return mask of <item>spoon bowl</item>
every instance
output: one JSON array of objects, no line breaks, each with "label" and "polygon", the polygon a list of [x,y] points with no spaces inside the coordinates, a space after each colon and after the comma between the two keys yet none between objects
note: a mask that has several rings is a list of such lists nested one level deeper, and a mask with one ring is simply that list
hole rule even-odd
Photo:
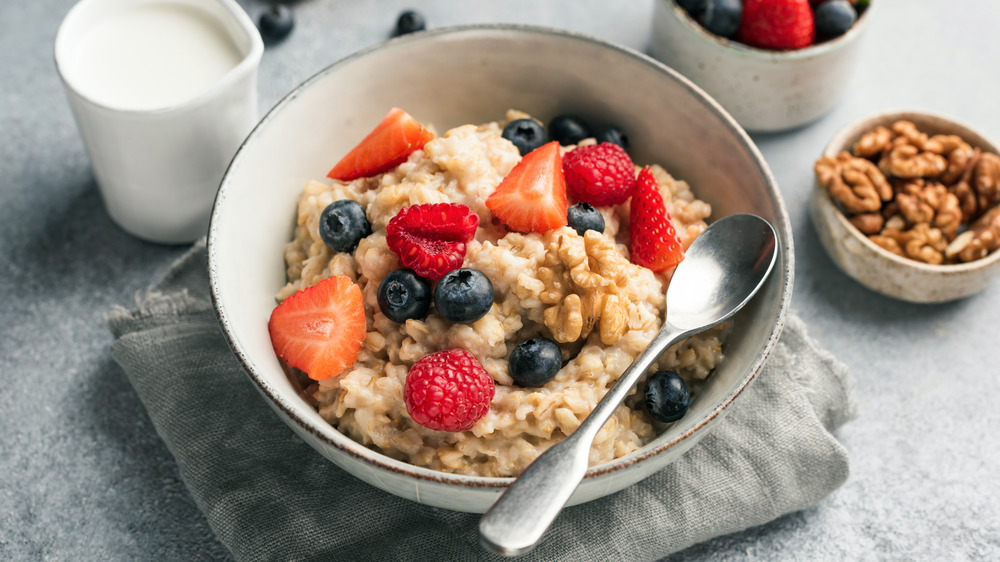
[{"label": "spoon bowl", "polygon": [[762,287],[777,260],[777,235],[768,222],[754,215],[734,214],[715,222],[691,243],[684,259],[676,269],[667,290],[666,318],[660,331],[645,350],[622,375],[575,432],[537,457],[482,517],[479,527],[481,541],[485,547],[505,555],[516,555],[530,551],[558,515],[586,473],[590,447],[595,436],[640,379],[667,349],[685,338],[719,324],[738,312]]}]

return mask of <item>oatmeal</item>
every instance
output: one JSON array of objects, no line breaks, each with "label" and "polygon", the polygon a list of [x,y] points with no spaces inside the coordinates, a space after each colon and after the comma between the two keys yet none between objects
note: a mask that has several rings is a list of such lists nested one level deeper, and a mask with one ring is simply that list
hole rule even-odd
[{"label": "oatmeal", "polygon": [[[656,334],[664,317],[665,291],[671,269],[658,274],[629,260],[630,202],[598,207],[604,229],[579,232],[571,225],[518,233],[496,217],[487,201],[522,160],[518,147],[501,135],[506,122],[459,126],[435,137],[388,171],[355,179],[310,181],[299,199],[294,239],[285,247],[288,283],[276,296],[280,301],[327,278],[347,277],[359,288],[365,312],[364,332],[356,361],[336,376],[306,383],[305,393],[323,418],[350,438],[403,461],[441,471],[482,476],[515,476],[550,446],[572,433]],[[379,286],[389,273],[405,268],[386,240],[390,222],[408,207],[452,213],[454,207],[431,204],[456,204],[468,209],[468,217],[459,216],[472,238],[446,242],[464,250],[460,271],[479,271],[492,286],[492,297],[479,318],[464,324],[449,320],[440,301],[419,317],[394,322],[380,308]],[[495,389],[485,411],[464,431],[441,431],[416,423],[407,410],[406,378],[415,363],[438,352],[455,349],[469,352],[488,374]],[[654,438],[659,424],[643,409],[641,391],[619,407],[591,445],[590,464],[606,462],[632,452]],[[683,249],[705,228],[710,206],[695,198],[688,185],[657,165],[648,167]],[[727,328],[723,326],[695,336],[668,350],[657,366],[677,372],[692,386],[709,375],[723,358],[722,347]],[[323,209],[340,200],[356,201],[366,216],[371,230],[349,251],[333,251],[320,234]],[[557,342],[556,373],[544,385],[518,385],[507,360],[517,345],[534,337]],[[449,281],[427,280],[427,291]],[[554,145],[563,154],[575,147]],[[512,112],[507,120],[526,117]]]}]

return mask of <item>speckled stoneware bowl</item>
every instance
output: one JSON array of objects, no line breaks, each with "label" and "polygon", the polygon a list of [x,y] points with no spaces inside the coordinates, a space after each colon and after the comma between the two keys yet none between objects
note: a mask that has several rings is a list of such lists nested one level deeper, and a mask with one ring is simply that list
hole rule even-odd
[{"label": "speckled stoneware bowl", "polygon": [[673,0],[654,0],[652,54],[696,83],[719,102],[742,126],[751,131],[768,132],[786,130],[812,122],[830,111],[844,94],[857,61],[862,54],[862,39],[874,11],[881,1],[874,0],[850,30],[840,37],[798,50],[776,51],[753,48],[709,33]]},{"label": "speckled stoneware bowl", "polygon": [[286,283],[282,248],[292,238],[297,198],[308,179],[323,178],[333,162],[368,132],[392,106],[398,106],[442,132],[456,125],[502,119],[507,108],[519,108],[545,121],[568,110],[623,127],[630,136],[636,163],[659,163],[693,185],[698,196],[712,204],[715,216],[751,211],[771,222],[780,236],[780,261],[763,290],[739,316],[725,350],[726,360],[694,399],[687,415],[652,442],[628,456],[590,469],[570,503],[576,504],[607,495],[636,482],[669,464],[708,432],[759,371],[779,336],[789,304],[793,276],[791,228],[779,191],[765,161],[745,133],[725,111],[686,79],[642,54],[583,36],[551,30],[512,26],[478,26],[435,30],[402,37],[357,53],[319,72],[284,98],[262,120],[237,153],[221,185],[213,213],[208,244],[211,290],[218,317],[230,346],[265,399],[299,436],[336,464],[363,480],[394,494],[431,505],[468,512],[485,512],[512,479],[447,474],[402,463],[365,447],[336,431],[296,394],[273,353],[266,326],[278,289]]},{"label": "speckled stoneware bowl", "polygon": [[[916,303],[930,303],[950,301],[973,295],[985,289],[1000,272],[1000,252],[994,252],[982,259],[967,263],[952,265],[930,265],[898,256],[876,245],[851,224],[819,183],[815,181],[810,203],[810,212],[814,226],[824,247],[840,269],[863,285],[881,294]],[[880,125],[888,126],[901,119],[912,121],[918,129],[928,134],[957,134],[971,145],[987,152],[998,152],[996,145],[970,127],[936,114],[913,111],[898,111],[879,114],[864,118],[845,127],[834,136],[823,151],[823,155],[834,156],[850,149],[862,135]]]}]

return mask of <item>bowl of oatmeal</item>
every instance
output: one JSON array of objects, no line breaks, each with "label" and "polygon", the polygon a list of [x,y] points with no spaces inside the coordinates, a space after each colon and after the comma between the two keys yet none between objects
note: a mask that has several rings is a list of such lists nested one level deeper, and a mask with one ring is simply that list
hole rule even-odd
[{"label": "bowl of oatmeal", "polygon": [[[774,179],[749,137],[718,104],[677,73],[640,53],[584,36],[534,27],[494,25],[442,29],[389,41],[331,65],[294,90],[266,115],[237,154],[219,190],[209,234],[209,269],[214,306],[229,344],[263,397],[301,438],[357,478],[397,495],[454,511],[484,512],[525,466],[578,425],[654,335],[662,321],[668,275],[688,244],[715,218],[738,212],[755,213],[775,225],[782,246],[777,272],[748,307],[725,325],[680,344],[663,355],[657,369],[672,374],[651,392],[647,381],[618,411],[591,448],[591,468],[570,503],[588,502],[637,482],[676,459],[705,435],[758,373],[781,331],[792,287],[791,228]],[[631,186],[592,193],[575,178],[568,162],[591,151],[625,156]],[[688,390],[683,416],[673,417],[644,405],[649,394],[666,401],[682,382]],[[568,114],[589,123],[586,136],[570,135],[555,123]],[[318,326],[330,343],[318,347],[300,331]],[[649,227],[669,213],[665,230]],[[587,210],[581,219],[568,209]]]},{"label": "bowl of oatmeal", "polygon": [[833,136],[814,166],[816,178],[810,204],[811,219],[825,249],[840,269],[869,289],[893,298],[916,303],[944,302],[969,297],[987,288],[1000,271],[1000,157],[996,144],[971,127],[942,115],[921,111],[891,111],[865,117],[846,126]]}]

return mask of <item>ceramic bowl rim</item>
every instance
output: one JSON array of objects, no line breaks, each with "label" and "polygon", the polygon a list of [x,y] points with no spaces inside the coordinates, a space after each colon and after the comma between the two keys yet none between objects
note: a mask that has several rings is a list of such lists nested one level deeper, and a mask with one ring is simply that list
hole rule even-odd
[{"label": "ceramic bowl rim", "polygon": [[762,61],[777,62],[809,59],[818,57],[835,50],[849,43],[862,34],[870,19],[870,14],[879,1],[873,0],[847,32],[840,36],[799,49],[789,50],[771,50],[758,48],[710,33],[673,0],[655,0],[667,3],[670,13],[688,29],[702,40],[720,47],[734,54],[745,56]]},{"label": "ceramic bowl rim", "polygon": [[[515,478],[474,476],[442,472],[397,460],[356,442],[329,425],[322,430],[296,414],[283,394],[269,388],[254,368],[251,360],[237,344],[232,333],[233,328],[221,303],[219,281],[216,273],[218,258],[213,241],[217,232],[220,204],[227,196],[231,173],[245,149],[276,116],[302,91],[341,67],[390,45],[415,41],[432,41],[437,37],[473,33],[516,33],[534,36],[553,36],[562,39],[592,43],[638,61],[659,72],[668,74],[713,112],[735,137],[752,158],[767,185],[777,217],[774,226],[779,236],[779,248],[783,255],[784,266],[773,273],[781,278],[768,283],[778,283],[777,313],[769,336],[742,378],[727,394],[720,404],[693,427],[669,441],[590,468],[584,477],[584,481],[603,474],[615,472],[663,452],[694,436],[703,427],[724,412],[760,372],[780,336],[790,307],[794,272],[794,256],[791,223],[776,180],[761,153],[749,136],[717,102],[687,78],[659,61],[628,47],[581,33],[539,25],[498,23],[494,24],[466,24],[436,28],[389,39],[354,52],[321,69],[297,85],[277,102],[258,122],[234,155],[220,185],[213,208],[207,241],[207,255],[211,302],[225,339],[247,375],[272,406],[280,410],[285,418],[326,445],[332,447],[369,467],[386,470],[419,480],[470,488],[506,488]],[[342,439],[343,443],[325,434],[325,430]]]},{"label": "ceramic bowl rim", "polygon": [[[822,155],[833,157],[850,147],[863,133],[878,125],[887,125],[901,119],[907,119],[917,116],[938,121],[950,128],[958,129],[959,133],[970,132],[980,138],[987,146],[980,147],[999,154],[996,143],[992,139],[961,121],[932,111],[901,109],[897,110],[877,112],[853,121],[836,132],[824,148]],[[857,240],[881,259],[918,271],[926,275],[955,275],[988,268],[1000,262],[1000,251],[995,251],[983,258],[966,263],[933,265],[899,256],[877,245],[859,231],[834,202],[827,191],[814,178],[814,195],[825,199],[826,203],[833,207],[835,220],[842,226]]]}]

